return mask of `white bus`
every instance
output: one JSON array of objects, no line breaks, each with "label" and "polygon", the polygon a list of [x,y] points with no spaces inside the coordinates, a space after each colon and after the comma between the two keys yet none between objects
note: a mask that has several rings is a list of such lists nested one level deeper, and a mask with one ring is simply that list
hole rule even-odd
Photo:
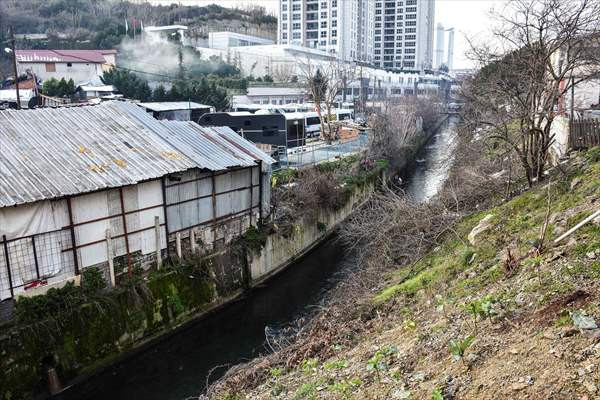
[{"label": "white bus", "polygon": [[317,112],[308,112],[304,113],[305,119],[306,133],[307,137],[316,137],[320,136],[321,125],[321,121],[319,117]]}]

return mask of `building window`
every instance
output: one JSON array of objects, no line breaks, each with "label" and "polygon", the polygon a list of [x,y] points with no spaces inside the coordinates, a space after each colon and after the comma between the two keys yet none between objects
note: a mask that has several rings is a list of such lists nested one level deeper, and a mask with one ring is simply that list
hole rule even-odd
[{"label": "building window", "polygon": [[332,45],[337,45],[337,39],[332,39],[331,42]]},{"label": "building window", "polygon": [[301,4],[293,4],[292,7],[292,11],[300,11],[301,9]]},{"label": "building window", "polygon": [[293,39],[301,39],[301,33],[299,32],[293,32]]},{"label": "building window", "polygon": [[332,8],[337,7],[337,0],[332,0],[331,5]]},{"label": "building window", "polygon": [[287,13],[282,13],[282,20],[284,20],[288,19],[288,17]]},{"label": "building window", "polygon": [[405,31],[405,33],[416,33],[416,28],[406,28]]},{"label": "building window", "polygon": [[288,6],[287,4],[283,4],[282,7],[282,11],[284,11],[284,12],[288,10]]},{"label": "building window", "polygon": [[409,14],[407,15],[406,16],[406,20],[416,20],[416,14]]},{"label": "building window", "polygon": [[320,25],[321,28],[327,28],[327,21],[322,21]]},{"label": "building window", "polygon": [[326,38],[327,36],[327,31],[321,31],[320,33],[320,37],[322,38]]},{"label": "building window", "polygon": [[332,30],[331,35],[333,37],[337,37],[337,30]]},{"label": "building window", "polygon": [[322,9],[326,9],[327,7],[327,2],[321,2],[321,7]]},{"label": "building window", "polygon": [[287,32],[283,32],[282,34],[282,38],[283,40],[287,40],[288,34],[287,36]]},{"label": "building window", "polygon": [[45,63],[45,66],[46,72],[56,72],[56,67],[55,63]]},{"label": "building window", "polygon": [[337,20],[332,20],[331,25],[333,28],[337,27]]},{"label": "building window", "polygon": [[331,14],[332,18],[336,18],[337,16],[337,10],[332,10]]},{"label": "building window", "polygon": [[301,24],[299,23],[293,23],[292,28],[293,30],[297,30],[301,29]]},{"label": "building window", "polygon": [[413,13],[417,11],[416,8],[417,7],[407,7],[406,10],[407,13]]},{"label": "building window", "polygon": [[287,23],[283,23],[282,26],[282,30],[286,30],[288,29],[288,25]]},{"label": "building window", "polygon": [[327,16],[327,12],[326,11],[322,11],[324,12],[321,12],[321,18],[325,18],[326,20]]}]

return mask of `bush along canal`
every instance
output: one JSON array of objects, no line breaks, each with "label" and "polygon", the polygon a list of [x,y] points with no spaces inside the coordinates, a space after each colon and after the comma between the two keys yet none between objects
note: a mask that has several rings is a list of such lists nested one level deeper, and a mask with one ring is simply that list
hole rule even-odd
[{"label": "bush along canal", "polygon": [[[4,327],[0,342],[2,356],[0,382],[1,396],[8,399],[46,397],[54,390],[58,399],[182,399],[200,394],[208,383],[221,376],[230,365],[243,362],[269,350],[265,346],[265,332],[283,326],[301,316],[307,315],[353,262],[332,234],[336,227],[372,193],[385,164],[363,166],[357,156],[316,167],[321,175],[339,180],[334,193],[329,190],[327,198],[335,197],[335,202],[312,211],[298,213],[286,227],[278,219],[251,231],[211,256],[190,258],[144,277],[134,276],[117,289],[106,291],[92,271],[81,279],[81,286],[70,285],[24,301],[16,309],[21,313],[12,324]],[[453,131],[445,124],[432,139],[434,143]],[[424,190],[423,186],[432,185],[439,175],[431,174],[433,181],[424,180],[412,190]],[[442,157],[429,146],[419,157]],[[279,176],[284,184],[289,184],[293,177]],[[427,163],[428,168],[443,167],[443,163]],[[412,173],[416,176],[425,165],[418,164]],[[322,188],[314,188],[317,198]]]}]

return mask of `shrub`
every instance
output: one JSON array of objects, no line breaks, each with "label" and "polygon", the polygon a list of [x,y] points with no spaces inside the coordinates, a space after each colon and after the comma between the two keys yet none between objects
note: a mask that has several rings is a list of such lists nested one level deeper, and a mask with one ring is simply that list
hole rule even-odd
[{"label": "shrub", "polygon": [[103,275],[102,271],[96,267],[89,267],[82,270],[81,288],[86,296],[92,296],[96,295],[107,287],[107,283]]}]

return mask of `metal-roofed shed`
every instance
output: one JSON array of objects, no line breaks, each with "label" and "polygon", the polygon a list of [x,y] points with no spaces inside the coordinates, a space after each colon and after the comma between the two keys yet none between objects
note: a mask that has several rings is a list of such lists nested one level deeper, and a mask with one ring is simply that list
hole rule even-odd
[{"label": "metal-roofed shed", "polygon": [[138,103],[138,105],[144,109],[155,118],[161,120],[193,121],[197,122],[203,114],[207,113],[214,112],[214,107],[194,102],[189,101],[187,102],[154,102]]},{"label": "metal-roofed shed", "polygon": [[257,222],[270,205],[270,176],[272,159],[228,128],[219,127],[205,128],[192,122],[158,121],[135,104],[124,102],[106,102],[98,105],[72,108],[0,111],[0,265],[0,300],[25,292],[25,288],[58,284],[78,274],[81,269],[91,266],[107,267],[107,232],[110,232],[114,257],[124,257],[125,264],[139,263],[146,265],[156,259],[157,250],[167,249],[178,233],[188,239],[193,231],[209,247],[216,240],[229,241]]}]

